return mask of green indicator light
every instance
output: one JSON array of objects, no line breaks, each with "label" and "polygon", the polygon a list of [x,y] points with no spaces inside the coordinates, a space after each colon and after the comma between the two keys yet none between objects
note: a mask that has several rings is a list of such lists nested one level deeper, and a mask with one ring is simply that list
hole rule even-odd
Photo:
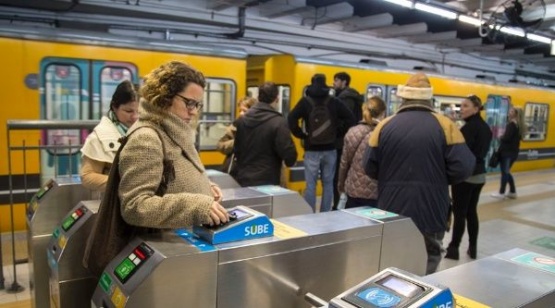
[{"label": "green indicator light", "polygon": [[125,281],[127,277],[133,270],[136,266],[132,261],[127,258],[126,258],[116,267],[115,272],[115,273],[122,282],[126,282]]},{"label": "green indicator light", "polygon": [[62,224],[62,228],[66,231],[71,227],[75,220],[74,219],[72,216],[68,216],[63,222]]},{"label": "green indicator light", "polygon": [[112,282],[112,281],[111,277],[106,273],[104,271],[99,282],[99,284],[104,291],[105,291],[108,295],[111,288]]}]

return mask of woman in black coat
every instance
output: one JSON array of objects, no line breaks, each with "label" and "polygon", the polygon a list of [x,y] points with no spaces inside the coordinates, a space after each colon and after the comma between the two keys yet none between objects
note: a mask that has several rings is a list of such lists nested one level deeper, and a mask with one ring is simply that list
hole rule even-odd
[{"label": "woman in black coat", "polygon": [[[522,114],[521,110],[511,107],[508,113],[508,123],[506,126],[505,131],[500,140],[500,145],[498,149],[501,173],[501,184],[498,193],[492,194],[492,197],[504,199],[505,198],[517,199],[516,189],[513,177],[510,172],[511,167],[518,157],[522,132],[521,133],[522,125]],[[505,193],[507,184],[509,184],[510,189],[508,193]]]},{"label": "woman in black coat", "polygon": [[477,209],[480,193],[485,183],[486,177],[485,158],[488,152],[492,136],[491,130],[487,123],[480,117],[480,110],[482,110],[482,104],[479,97],[472,95],[463,100],[460,109],[461,118],[465,121],[465,125],[460,129],[465,139],[466,144],[475,156],[476,162],[472,176],[463,182],[451,186],[452,194],[454,219],[452,239],[447,249],[446,258],[458,260],[459,256],[458,248],[465,230],[465,222],[467,223],[469,238],[469,247],[467,252],[470,257],[475,259],[477,254],[477,243],[479,224]]}]

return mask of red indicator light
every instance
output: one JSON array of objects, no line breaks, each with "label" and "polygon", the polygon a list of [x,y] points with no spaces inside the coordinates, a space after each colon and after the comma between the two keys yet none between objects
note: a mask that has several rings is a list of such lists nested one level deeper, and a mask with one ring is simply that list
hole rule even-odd
[{"label": "red indicator light", "polygon": [[140,251],[137,247],[134,251],[135,254],[142,260],[146,259],[145,258],[145,256],[142,251]]}]

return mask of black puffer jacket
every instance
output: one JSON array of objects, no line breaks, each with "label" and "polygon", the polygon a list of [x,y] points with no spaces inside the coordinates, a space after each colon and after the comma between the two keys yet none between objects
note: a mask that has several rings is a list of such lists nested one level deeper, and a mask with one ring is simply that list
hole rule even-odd
[{"label": "black puffer jacket", "polygon": [[279,185],[282,162],[287,166],[293,166],[297,159],[297,152],[294,144],[285,118],[279,112],[275,110],[267,103],[260,102],[255,105],[242,117],[236,120],[234,124],[237,128],[234,145],[234,149],[236,164],[233,175],[237,181],[242,186],[273,185]]},{"label": "black puffer jacket", "polygon": [[465,142],[476,158],[476,162],[472,176],[473,175],[482,174],[486,172],[485,163],[485,158],[488,152],[492,138],[492,133],[490,128],[486,122],[481,117],[479,113],[478,113],[465,119],[465,125],[461,128],[461,132],[465,138]]},{"label": "black puffer jacket", "polygon": [[363,100],[361,95],[353,88],[348,87],[343,89],[338,92],[336,97],[346,105],[353,114],[355,118],[356,124],[362,120],[362,106]]}]

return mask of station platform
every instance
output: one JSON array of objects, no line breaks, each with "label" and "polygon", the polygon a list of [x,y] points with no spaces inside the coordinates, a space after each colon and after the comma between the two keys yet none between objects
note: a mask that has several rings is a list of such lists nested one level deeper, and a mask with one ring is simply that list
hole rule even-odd
[{"label": "station platform", "polygon": [[[519,248],[554,257],[555,251],[555,169],[538,171],[514,173],[518,197],[514,199],[497,199],[490,196],[499,189],[499,175],[492,175],[488,177],[481,196],[478,210],[480,218],[480,229],[478,245],[478,259],[494,255],[513,248]],[[0,290],[0,308],[24,308],[31,307],[29,288],[28,264],[20,264],[16,266],[17,282],[26,289],[18,293],[10,293],[5,290]],[[5,232],[2,236],[5,288],[9,289],[14,281],[13,274],[11,242],[11,234]],[[459,251],[461,252],[459,260],[443,259],[439,267],[439,271],[472,261],[465,253],[468,241],[465,233]],[[16,259],[24,259],[27,255],[26,233],[22,232],[15,235]],[[444,247],[448,244],[451,238],[451,232],[445,234]]]}]

